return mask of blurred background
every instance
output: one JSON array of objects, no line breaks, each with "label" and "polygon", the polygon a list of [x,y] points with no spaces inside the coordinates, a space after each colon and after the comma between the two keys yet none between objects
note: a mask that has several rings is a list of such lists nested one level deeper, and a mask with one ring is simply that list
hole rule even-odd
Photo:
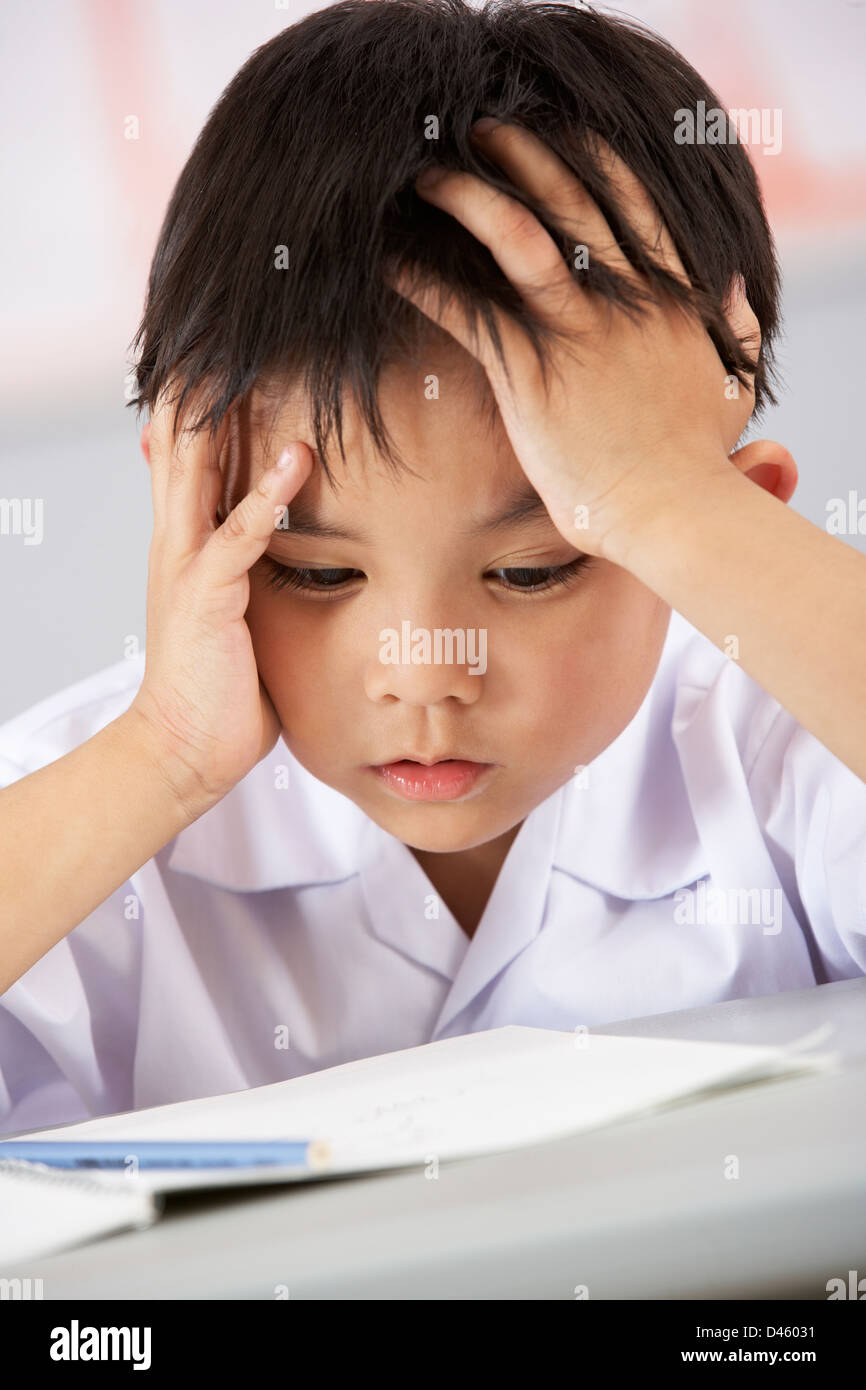
[{"label": "blurred background", "polygon": [[[134,410],[127,407],[129,350],[141,313],[150,259],[173,185],[215,100],[253,49],[319,5],[296,0],[44,0],[37,6],[6,0],[2,7],[2,182],[7,212],[0,225],[3,284],[0,381],[0,499],[44,498],[43,543],[27,545],[22,534],[0,534],[1,651],[0,721],[126,654],[131,637],[144,647],[146,566],[152,519],[148,471],[140,451]],[[781,110],[780,152],[751,149],[783,267],[785,330],[779,354],[783,394],[779,407],[769,409],[757,434],[784,442],[799,464],[801,481],[791,505],[823,528],[831,499],[866,496],[858,412],[864,389],[862,328],[866,306],[866,123],[862,118],[862,87],[866,61],[866,0],[730,0],[722,7],[696,0],[634,0],[631,5],[595,7],[628,14],[655,29],[683,53],[716,91],[725,107]],[[866,551],[866,535],[854,532],[842,539]]]}]

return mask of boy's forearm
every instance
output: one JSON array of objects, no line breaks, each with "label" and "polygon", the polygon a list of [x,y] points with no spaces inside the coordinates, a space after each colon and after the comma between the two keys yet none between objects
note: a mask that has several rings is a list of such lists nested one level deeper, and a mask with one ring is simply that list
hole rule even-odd
[{"label": "boy's forearm", "polygon": [[605,556],[630,571],[722,649],[859,777],[866,781],[866,556],[818,528],[732,467],[703,476],[684,504],[673,490],[666,495],[662,484],[654,496],[636,500],[632,523],[610,537]]},{"label": "boy's forearm", "polygon": [[[0,995],[206,807],[192,809],[173,785],[135,712],[127,711],[77,748],[0,791],[0,845],[3,851],[0,872]],[[119,913],[118,930],[125,928]]]}]

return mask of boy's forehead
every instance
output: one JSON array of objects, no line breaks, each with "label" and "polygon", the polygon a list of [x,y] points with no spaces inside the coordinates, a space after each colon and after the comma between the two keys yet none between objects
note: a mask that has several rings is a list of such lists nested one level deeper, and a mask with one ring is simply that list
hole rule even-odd
[{"label": "boy's forehead", "polygon": [[[415,371],[392,376],[390,393],[381,404],[385,423],[407,467],[394,472],[378,452],[354,401],[343,409],[343,439],[347,463],[342,463],[335,435],[329,438],[327,460],[333,484],[317,466],[298,494],[298,503],[313,506],[319,515],[332,515],[360,507],[389,512],[418,490],[418,500],[438,506],[444,497],[456,520],[488,516],[511,505],[519,514],[533,492],[513,451],[499,413],[486,417],[480,412],[478,396],[466,391],[466,380],[451,378],[439,399],[427,397]],[[301,388],[295,387],[251,393],[250,404],[255,472],[263,470],[293,438],[306,442],[317,459],[310,407]]]},{"label": "boy's forehead", "polygon": [[[378,373],[377,395],[381,409],[394,409],[400,402],[412,399],[430,399],[431,382],[441,397],[447,395],[456,404],[459,400],[476,406],[481,400],[494,410],[497,404],[482,364],[449,335],[431,323],[416,343],[413,352],[399,353],[392,347]],[[250,397],[256,411],[264,417],[276,410],[300,422],[309,420],[309,404],[301,373],[285,374],[275,371],[262,375],[253,388]],[[344,415],[354,417],[357,407],[346,376],[341,393]]]},{"label": "boy's forehead", "polygon": [[[411,363],[394,363],[382,373],[376,400],[386,429],[401,455],[412,468],[458,449],[478,472],[492,467],[498,472],[513,459],[510,443],[483,367],[459,348],[459,353],[438,348]],[[271,382],[253,388],[248,399],[253,459],[263,467],[274,460],[283,447],[295,438],[306,442],[317,458],[312,406],[302,384]],[[348,467],[381,468],[391,475],[371,436],[365,416],[348,388],[342,395],[341,430]],[[336,476],[344,473],[335,429],[326,443],[328,469]]]},{"label": "boy's forehead", "polygon": [[250,422],[255,433],[253,438],[260,439],[264,431],[276,428],[283,436],[286,430],[297,431],[297,437],[305,437],[310,428],[308,405],[305,395],[298,386],[268,387],[255,386],[250,394],[248,407]]},{"label": "boy's forehead", "polygon": [[[250,398],[250,413],[252,461],[258,471],[272,463],[285,446],[295,440],[301,440],[309,446],[317,463],[319,459],[309,401],[301,389],[294,387],[281,392],[255,393]],[[352,403],[344,401],[341,420],[343,444],[350,469],[364,467],[374,456],[373,446]],[[328,469],[335,478],[343,476],[344,470],[334,431],[326,444]]]}]

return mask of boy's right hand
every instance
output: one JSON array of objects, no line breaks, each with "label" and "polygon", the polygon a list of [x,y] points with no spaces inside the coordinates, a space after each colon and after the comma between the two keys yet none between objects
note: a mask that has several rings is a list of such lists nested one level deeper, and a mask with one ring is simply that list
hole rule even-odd
[{"label": "boy's right hand", "polygon": [[173,408],[162,395],[141,438],[150,466],[155,527],[149,554],[145,667],[144,678],[126,714],[143,732],[163,774],[193,820],[229,791],[276,744],[281,722],[259,676],[250,633],[244,617],[249,599],[249,569],[265,552],[280,513],[310,475],[313,454],[307,445],[297,440],[281,456],[286,466],[269,468],[220,525],[216,516],[222,488],[220,458],[230,423],[227,415],[214,442],[206,433],[173,435]]}]

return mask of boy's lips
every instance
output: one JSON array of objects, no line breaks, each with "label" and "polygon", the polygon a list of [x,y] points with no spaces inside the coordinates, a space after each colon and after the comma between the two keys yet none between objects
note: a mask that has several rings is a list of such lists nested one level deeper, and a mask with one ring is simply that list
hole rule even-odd
[{"label": "boy's lips", "polygon": [[475,789],[481,778],[495,765],[448,757],[432,759],[404,757],[384,764],[371,765],[370,770],[379,777],[389,791],[405,800],[439,801],[459,799]]}]

